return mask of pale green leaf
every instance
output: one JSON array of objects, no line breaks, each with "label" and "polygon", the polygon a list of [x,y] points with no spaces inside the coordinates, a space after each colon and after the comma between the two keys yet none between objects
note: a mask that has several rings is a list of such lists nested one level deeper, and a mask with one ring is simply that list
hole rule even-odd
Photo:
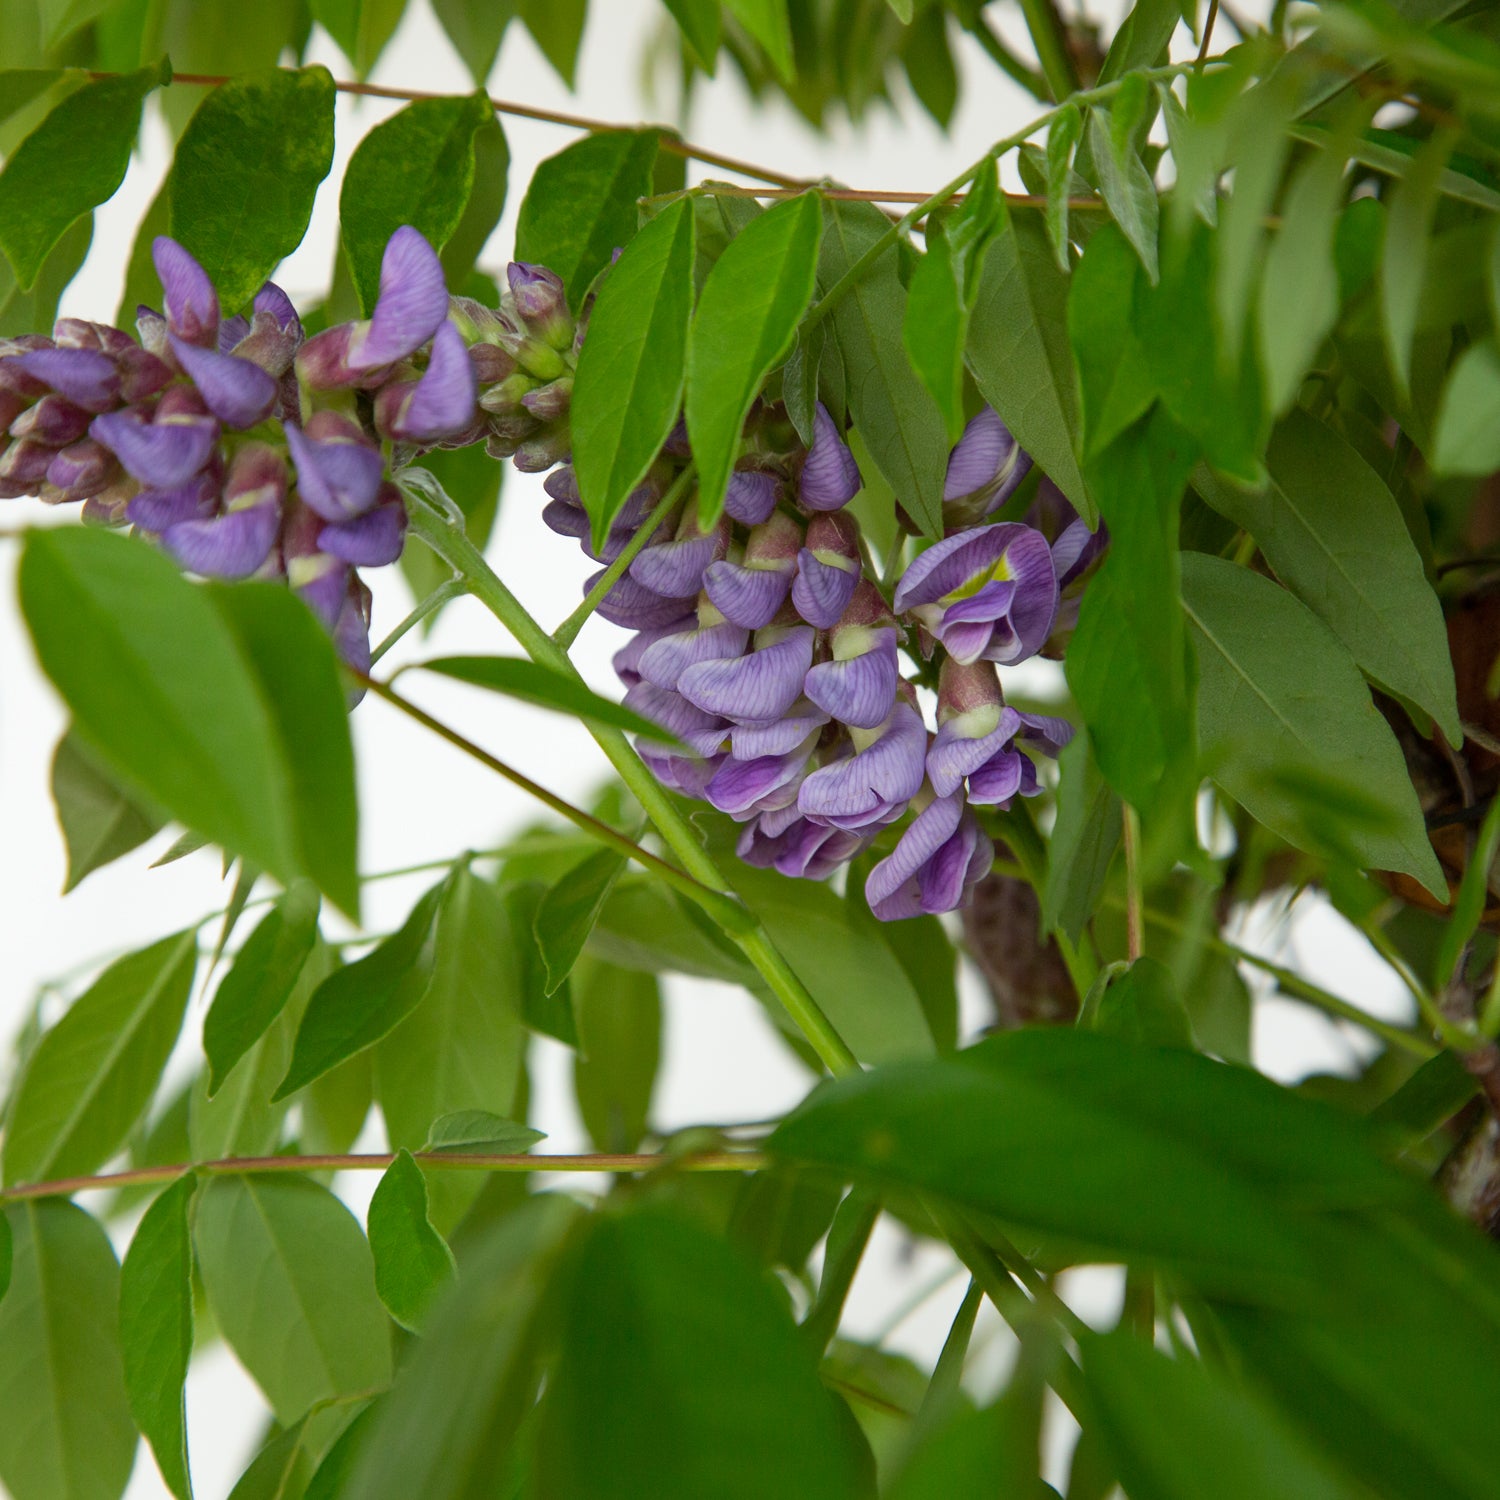
[{"label": "pale green leaf", "polygon": [[1453,136],[1445,130],[1434,135],[1413,157],[1391,196],[1380,276],[1382,325],[1390,366],[1398,392],[1405,399],[1411,387],[1412,347],[1416,334],[1432,221],[1436,206],[1439,177],[1453,148]]},{"label": "pale green leaf", "polygon": [[1500,468],[1500,346],[1491,338],[1465,349],[1449,374],[1439,409],[1431,456],[1433,471],[1444,475],[1485,476]]},{"label": "pale green leaf", "polygon": [[773,68],[784,83],[791,84],[794,77],[792,39],[788,13],[788,0],[724,0],[726,8],[764,50]]},{"label": "pale green leaf", "polygon": [[569,870],[546,891],[537,907],[532,929],[547,973],[546,991],[553,995],[567,979],[582,952],[602,908],[625,865],[625,857],[612,848],[599,849]]},{"label": "pale green leaf", "polygon": [[69,731],[58,741],[51,767],[51,791],[68,852],[68,870],[63,889],[65,895],[88,875],[134,849],[154,835],[162,825],[156,815],[125,791],[99,764],[75,732]]},{"label": "pale green leaf", "polygon": [[365,79],[394,32],[406,8],[406,0],[308,0],[313,19],[324,27],[352,65],[359,79]]},{"label": "pale green leaf", "polygon": [[456,1268],[451,1250],[429,1220],[427,1187],[423,1174],[410,1153],[402,1148],[377,1185],[369,1206],[367,1224],[377,1292],[393,1318],[409,1330],[421,1328],[431,1304],[453,1279]]}]

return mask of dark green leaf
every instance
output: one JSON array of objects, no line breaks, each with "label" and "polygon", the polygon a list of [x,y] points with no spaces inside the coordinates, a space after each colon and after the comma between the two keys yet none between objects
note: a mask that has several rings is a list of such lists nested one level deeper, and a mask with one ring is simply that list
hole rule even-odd
[{"label": "dark green leaf", "polygon": [[1293,411],[1275,430],[1266,457],[1271,484],[1255,494],[1206,478],[1195,485],[1213,507],[1254,536],[1276,574],[1335,633],[1365,672],[1387,690],[1432,716],[1453,745],[1461,740],[1452,666],[1441,609],[1394,497],[1376,472],[1338,434],[1303,411]]},{"label": "dark green leaf", "polygon": [[1380,276],[1382,324],[1392,373],[1398,391],[1404,399],[1411,387],[1412,354],[1428,251],[1429,235],[1438,193],[1438,178],[1453,147],[1453,137],[1446,130],[1437,134],[1414,156],[1391,196]]},{"label": "dark green leaf", "polygon": [[500,1220],[466,1256],[463,1276],[454,1295],[439,1307],[422,1340],[403,1363],[392,1393],[375,1407],[355,1460],[353,1476],[341,1493],[364,1500],[412,1500],[417,1497],[495,1496],[521,1422],[534,1403],[538,1378],[535,1319],[566,1233],[580,1214],[576,1204],[559,1196],[540,1194]]},{"label": "dark green leaf", "polygon": [[54,1199],[13,1204],[4,1210],[15,1239],[12,1287],[0,1305],[0,1478],[12,1500],[115,1500],[125,1490],[138,1443],[125,1390],[117,1331],[120,1278],[114,1252],[101,1225],[72,1203]]},{"label": "dark green leaf", "polygon": [[[849,372],[849,409],[855,426],[880,469],[923,534],[936,538],[942,531],[942,494],[949,448],[942,413],[913,370],[902,343],[907,293],[898,274],[899,253],[894,245],[842,297],[827,320],[845,369]],[[818,267],[819,287],[825,294],[853,263],[891,227],[888,219],[870,203],[829,201]],[[979,308],[974,325],[976,333],[987,314]]]},{"label": "dark green leaf", "polygon": [[314,992],[300,1026],[290,1067],[272,1099],[286,1098],[387,1034],[420,1004],[432,980],[435,961],[435,920],[449,881],[433,886],[415,905],[400,930],[359,960],[335,972]]},{"label": "dark green leaf", "polygon": [[201,264],[217,287],[224,313],[236,312],[250,300],[279,261],[297,247],[306,232],[315,194],[332,163],[334,128],[334,86],[327,69],[320,67],[243,74],[218,87],[202,101],[179,142],[168,182],[171,205],[171,233]]},{"label": "dark green leaf", "polygon": [[136,139],[144,98],[167,79],[165,67],[157,66],[89,83],[61,101],[11,155],[0,175],[0,243],[23,290],[31,291],[50,253],[74,221],[111,197],[123,180]]},{"label": "dark green leaf", "polygon": [[492,111],[473,133],[470,143],[473,161],[472,187],[462,215],[449,235],[440,255],[447,282],[455,291],[460,290],[474,268],[501,216],[507,199],[510,156],[508,142],[499,118]]},{"label": "dark green leaf", "polygon": [[738,452],[744,420],[767,375],[785,359],[815,285],[822,218],[822,197],[813,191],[777,205],[748,223],[733,238],[707,277],[692,324],[688,342],[685,414],[698,470],[700,523],[707,525],[716,521],[722,509],[724,490]]},{"label": "dark green leaf", "polygon": [[429,1220],[427,1188],[422,1172],[409,1152],[401,1148],[374,1192],[367,1215],[368,1236],[374,1261],[376,1290],[392,1317],[408,1329],[420,1329],[434,1300],[454,1277],[455,1267],[451,1249]]},{"label": "dark green leaf", "polygon": [[1208,1493],[1226,1500],[1259,1500],[1272,1495],[1298,1496],[1300,1500],[1350,1500],[1366,1491],[1340,1475],[1260,1397],[1190,1358],[1169,1359],[1139,1338],[1123,1331],[1105,1336],[1092,1335],[1081,1341],[1090,1414],[1102,1427],[1106,1442],[1133,1500],[1185,1500]]},{"label": "dark green leaf", "polygon": [[312,612],[282,584],[266,583],[208,584],[204,590],[253,672],[276,731],[276,745],[290,780],[289,806],[299,860],[298,865],[351,919],[358,920],[361,893],[357,865],[358,813],[354,761],[346,699],[333,643]]},{"label": "dark green leaf", "polygon": [[574,1061],[574,1085],[580,1113],[597,1150],[608,1152],[636,1151],[646,1130],[660,1059],[661,1002],[657,981],[653,975],[619,969],[591,958],[579,962],[573,984],[573,999],[578,1028],[579,1052]]},{"label": "dark green leaf", "polygon": [[629,131],[610,130],[588,136],[538,165],[521,206],[516,234],[515,259],[545,265],[564,279],[570,305],[576,312],[589,285],[610,260],[613,251],[629,243],[637,229],[637,200],[651,192],[652,170],[658,150],[658,134],[655,130]]},{"label": "dark green leaf", "polygon": [[139,805],[97,762],[74,732],[69,731],[58,741],[51,767],[51,791],[69,855],[64,894],[75,888],[84,877],[143,844],[163,826],[153,812]]},{"label": "dark green leaf", "polygon": [[589,334],[579,356],[571,412],[573,461],[583,504],[592,521],[596,540],[602,540],[622,506],[647,473],[677,419],[685,378],[689,322],[692,311],[694,222],[691,201],[683,197],[645,225],[606,277],[589,318]]},{"label": "dark green leaf", "polygon": [[165,1484],[179,1500],[190,1500],[192,1490],[189,1476],[184,1388],[193,1344],[192,1254],[188,1215],[198,1181],[190,1171],[160,1193],[143,1217],[133,1237],[121,1271],[119,1320],[126,1390],[136,1422],[152,1447]]},{"label": "dark green leaf", "polygon": [[1500,423],[1495,422],[1495,414],[1500,408],[1500,348],[1492,338],[1471,346],[1460,356],[1445,384],[1430,458],[1435,472],[1444,475],[1485,476],[1500,468]]},{"label": "dark green leaf", "polygon": [[1403,1146],[1419,1143],[1461,1110],[1478,1091],[1478,1081],[1452,1051],[1444,1050],[1419,1067],[1404,1084],[1370,1113],[1371,1124],[1392,1132]]},{"label": "dark green leaf", "polygon": [[1374,706],[1352,658],[1322,622],[1290,594],[1250,571],[1200,554],[1186,554],[1183,569],[1184,603],[1193,628],[1199,668],[1198,727],[1204,755],[1214,779],[1261,822],[1300,848],[1319,843],[1297,801],[1274,774],[1321,767],[1384,814],[1383,823],[1339,827],[1341,839],[1366,867],[1408,872],[1442,900],[1448,889],[1425,831],[1416,795],[1395,739]]},{"label": "dark green leaf", "polygon": [[1070,268],[1068,229],[1073,154],[1082,133],[1082,117],[1075,105],[1067,105],[1049,125],[1046,146],[1046,193],[1045,224],[1061,271],[1067,273]]},{"label": "dark green leaf", "polygon": [[523,22],[544,55],[570,90],[574,88],[577,60],[587,12],[587,0],[519,0],[519,13]]},{"label": "dark green leaf", "polygon": [[469,71],[476,86],[482,89],[494,67],[505,29],[517,12],[516,0],[433,0],[433,9],[443,29]]},{"label": "dark green leaf", "polygon": [[1168,43],[1183,13],[1179,0],[1137,0],[1113,37],[1099,74],[1099,83],[1109,83],[1136,69],[1154,67],[1161,61]]},{"label": "dark green leaf", "polygon": [[63,68],[40,68],[8,68],[0,71],[0,120],[8,119],[65,77]]},{"label": "dark green leaf", "polygon": [[311,1471],[311,1462],[304,1442],[305,1422],[299,1422],[273,1436],[259,1450],[230,1493],[228,1500],[293,1500],[300,1495]]},{"label": "dark green leaf", "polygon": [[390,1376],[390,1329],[376,1292],[370,1251],[354,1217],[329,1191],[302,1177],[280,1174],[215,1177],[202,1189],[194,1229],[199,1267],[215,1318],[228,1343],[261,1388],[283,1426],[296,1421],[316,1403],[384,1387]]},{"label": "dark green leaf", "polygon": [[537,663],[519,658],[463,656],[439,658],[414,665],[591,723],[661,740],[664,731],[630,710],[592,692],[576,680]]},{"label": "dark green leaf", "polygon": [[312,18],[324,27],[354,68],[358,79],[366,78],[395,30],[406,8],[406,0],[308,0]]},{"label": "dark green leaf", "polygon": [[244,943],[219,988],[204,1021],[203,1044],[210,1066],[208,1093],[213,1096],[240,1058],[257,1042],[284,1008],[318,936],[319,899],[311,884],[298,881],[287,891]]},{"label": "dark green leaf", "polygon": [[94,215],[85,214],[73,222],[46,260],[30,293],[21,292],[7,262],[0,257],[0,337],[16,336],[53,326],[62,294],[80,269],[92,243]]},{"label": "dark green leaf", "polygon": [[20,567],[20,599],[42,666],[68,703],[78,730],[122,781],[198,832],[287,880],[299,872],[290,820],[290,777],[270,708],[234,634],[204,589],[189,583],[165,555],[132,539],[91,528],[30,531]]},{"label": "dark green leaf", "polygon": [[562,1311],[561,1352],[540,1413],[536,1458],[543,1493],[561,1500],[634,1500],[645,1495],[711,1495],[729,1500],[785,1493],[787,1475],[795,1474],[798,1500],[846,1500],[854,1494],[849,1459],[837,1436],[833,1409],[784,1306],[749,1262],[701,1228],[656,1214],[598,1217],[572,1264]]},{"label": "dark green leaf", "polygon": [[528,880],[508,887],[502,891],[508,914],[520,972],[520,994],[523,1020],[530,1030],[549,1036],[574,1049],[579,1046],[570,985],[565,985],[552,995],[546,989],[546,971],[534,935],[534,919],[546,887],[540,880]]},{"label": "dark green leaf", "polygon": [[792,40],[788,14],[788,0],[724,0],[726,8],[763,49],[774,70],[785,84],[792,84],[794,77]]},{"label": "dark green leaf", "polygon": [[1074,367],[1067,336],[1068,278],[1060,272],[1044,226],[1035,212],[1015,210],[988,252],[965,357],[980,391],[1043,471],[1055,482],[1090,525],[1096,524],[1099,511],[1085,484],[1076,455],[1080,447],[1081,419]]},{"label": "dark green leaf", "polygon": [[404,224],[417,228],[434,248],[441,251],[461,223],[475,181],[475,133],[494,120],[493,108],[483,94],[415,101],[370,131],[360,143],[347,167],[340,193],[340,234],[355,288],[366,317],[372,312],[378,292],[382,257],[391,235]]},{"label": "dark green leaf", "polygon": [[520,1154],[545,1137],[544,1133],[483,1110],[469,1109],[443,1115],[434,1121],[422,1148],[424,1152],[446,1151],[474,1154]]},{"label": "dark green leaf", "polygon": [[903,340],[912,366],[942,412],[949,442],[956,442],[963,429],[963,353],[969,318],[960,287],[956,282],[953,254],[941,220],[928,220],[927,251],[912,276],[903,323]]},{"label": "dark green leaf", "polygon": [[1137,958],[1126,972],[1105,988],[1092,1018],[1092,1024],[1096,1030],[1146,1045],[1191,1048],[1193,1044],[1192,1028],[1171,972],[1165,965],[1150,957]]},{"label": "dark green leaf", "polygon": [[1114,129],[1102,110],[1095,108],[1089,113],[1088,136],[1101,193],[1115,221],[1139,257],[1149,280],[1154,285],[1158,278],[1158,259],[1157,246],[1159,207],[1155,185],[1129,138],[1129,133]]},{"label": "dark green leaf", "polygon": [[1093,913],[1121,837],[1121,810],[1119,801],[1098,770],[1086,731],[1079,729],[1059,757],[1060,774],[1056,819],[1050,840],[1046,880],[1042,893],[1043,920],[1048,931],[1062,930],[1074,944]]},{"label": "dark green leaf", "polygon": [[372,1403],[361,1410],[348,1425],[325,1455],[307,1484],[301,1500],[350,1500],[354,1493],[349,1486],[364,1440],[379,1410],[378,1406]]},{"label": "dark green leaf", "polygon": [[890,1492],[891,1500],[955,1500],[959,1496],[1003,1493],[1010,1500],[1040,1500],[1055,1493],[1036,1477],[1036,1455],[1028,1453],[1000,1408],[966,1412],[943,1425],[913,1453]]},{"label": "dark green leaf", "polygon": [[720,39],[721,9],[718,0],[663,0],[701,67],[710,75],[714,74]]},{"label": "dark green leaf", "polygon": [[541,897],[532,928],[547,973],[546,992],[553,995],[568,977],[583,950],[602,907],[626,863],[623,855],[610,848],[598,850],[573,867]]},{"label": "dark green leaf", "polygon": [[9,1220],[4,1214],[0,1212],[0,1301],[3,1301],[11,1281],[13,1266],[13,1234],[11,1230]]},{"label": "dark green leaf", "polygon": [[4,1179],[7,1184],[91,1173],[119,1151],[150,1101],[180,1030],[197,961],[196,932],[190,929],[115,961],[44,1036],[31,1054],[11,1101],[4,1144]]}]

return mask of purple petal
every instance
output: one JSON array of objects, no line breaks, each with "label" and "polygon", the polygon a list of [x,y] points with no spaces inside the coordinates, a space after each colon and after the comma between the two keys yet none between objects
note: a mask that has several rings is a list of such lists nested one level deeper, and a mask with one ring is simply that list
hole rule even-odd
[{"label": "purple petal", "polygon": [[183,568],[206,577],[243,578],[255,573],[269,557],[280,527],[280,507],[271,501],[231,510],[217,517],[183,521],[169,527],[162,535],[162,546]]},{"label": "purple petal", "polygon": [[144,490],[130,500],[126,512],[130,521],[150,532],[163,533],[169,528],[187,521],[212,516],[219,494],[219,485],[212,474],[196,475],[184,485],[168,490]]},{"label": "purple petal", "polygon": [[[627,629],[648,630],[678,621],[693,608],[692,597],[670,598],[661,596],[638,582],[628,572],[619,578],[600,602],[597,612],[612,623]],[[604,569],[587,580],[585,590],[591,589],[604,576]]]},{"label": "purple petal", "polygon": [[670,597],[685,597],[697,594],[702,587],[705,572],[721,545],[721,536],[715,531],[705,534],[648,546],[632,562],[628,571],[634,579],[655,593]]},{"label": "purple petal", "polygon": [[749,640],[749,631],[730,622],[703,627],[694,622],[688,629],[674,634],[661,636],[645,649],[639,658],[638,669],[641,677],[657,686],[676,690],[683,670],[700,662],[736,658],[743,655]]},{"label": "purple petal", "polygon": [[1031,458],[1020,447],[997,413],[986,406],[967,425],[958,443],[951,452],[945,478],[944,503],[967,501],[964,514],[975,521],[999,509],[1020,484],[1032,466]]},{"label": "purple petal", "polygon": [[704,712],[676,693],[643,681],[628,691],[623,700],[624,705],[660,726],[699,754],[706,756],[720,752],[726,737],[727,726],[718,716]]},{"label": "purple petal", "polygon": [[51,447],[64,447],[81,439],[87,431],[91,421],[91,414],[57,394],[50,392],[17,416],[9,426],[9,435],[14,438],[31,437]]},{"label": "purple petal", "polygon": [[153,261],[163,288],[166,317],[171,331],[197,346],[210,349],[215,346],[220,310],[217,294],[207,274],[191,254],[177,242],[164,235],[153,240],[152,251]]},{"label": "purple petal", "polygon": [[[1008,747],[1021,724],[1021,715],[1012,708],[987,710],[981,708],[969,714],[956,715],[941,725],[927,754],[926,766],[928,776],[939,797],[950,797],[962,786],[964,779],[997,755],[1008,752]],[[985,732],[982,727],[985,722],[992,722],[994,727]]]},{"label": "purple petal", "polygon": [[1017,737],[1023,742],[1054,758],[1071,740],[1075,732],[1072,724],[1067,720],[1059,717],[1021,712],[1019,716],[1021,724]]},{"label": "purple petal", "polygon": [[661,627],[636,633],[612,658],[612,664],[623,685],[628,689],[641,681],[640,662],[643,655],[655,642],[669,636],[693,629],[697,623],[696,616],[688,615],[682,619]]},{"label": "purple petal", "polygon": [[725,509],[731,518],[748,526],[757,526],[767,521],[774,512],[781,496],[781,482],[774,476],[763,472],[747,471],[735,471],[730,474],[725,493]]},{"label": "purple petal", "polygon": [[865,894],[872,911],[881,921],[949,911],[961,904],[968,889],[986,873],[994,855],[991,844],[971,817],[965,814],[963,799],[956,796],[932,801],[905,831],[892,854],[875,866],[866,882]]},{"label": "purple petal", "polygon": [[476,410],[477,384],[461,336],[451,323],[444,321],[435,334],[428,367],[418,381],[384,388],[376,398],[376,422],[382,432],[401,441],[430,444],[471,424]]},{"label": "purple petal", "polygon": [[833,511],[845,505],[861,488],[862,476],[851,452],[842,440],[837,427],[827,409],[819,401],[814,412],[814,441],[808,452],[799,481],[799,498],[805,507],[818,511]]},{"label": "purple petal", "polygon": [[186,417],[147,425],[121,413],[106,413],[95,418],[90,429],[91,436],[115,453],[128,473],[144,485],[158,489],[174,489],[187,483],[208,462],[217,442],[220,427],[212,417]]},{"label": "purple petal", "polygon": [[783,812],[765,813],[745,827],[738,842],[737,853],[748,863],[763,868],[774,868],[781,874],[794,878],[825,879],[862,849],[867,841],[863,835],[813,823],[796,815],[785,827],[780,822]]},{"label": "purple petal", "polygon": [[574,469],[569,464],[556,469],[547,475],[543,482],[543,489],[549,497],[581,508],[581,494],[578,487]]},{"label": "purple petal", "polygon": [[718,755],[707,758],[663,753],[648,743],[638,742],[637,749],[642,760],[662,784],[691,798],[702,799],[707,785],[724,758]]},{"label": "purple petal", "polygon": [[219,353],[228,354],[250,332],[250,321],[240,314],[222,321],[218,329],[216,346]]},{"label": "purple petal", "polygon": [[828,820],[842,827],[863,827],[871,823],[889,821],[893,810],[901,807],[922,787],[927,734],[919,713],[907,703],[899,701],[878,738],[852,756],[821,767],[804,781],[798,798],[803,814]]},{"label": "purple petal", "polygon": [[112,454],[93,439],[84,439],[59,450],[47,468],[46,481],[59,491],[63,500],[84,499],[104,488],[118,474],[118,466]]},{"label": "purple petal", "polygon": [[788,753],[828,722],[828,715],[804,698],[782,716],[759,724],[736,724],[731,731],[731,752],[738,760],[752,760],[762,756],[778,756]]},{"label": "purple petal", "polygon": [[401,497],[396,493],[375,505],[370,511],[350,521],[325,525],[319,533],[318,542],[320,549],[356,566],[379,567],[395,562],[402,553],[407,526],[407,513]]},{"label": "purple petal", "polygon": [[805,627],[796,627],[772,644],[761,646],[739,659],[701,662],[684,670],[679,680],[679,692],[704,710],[740,720],[765,721],[785,713],[801,694],[804,679],[811,664],[814,633]]},{"label": "purple petal", "polygon": [[347,599],[351,568],[330,554],[315,552],[310,554],[289,557],[286,564],[288,584],[318,617],[330,633],[334,631]]},{"label": "purple petal", "polygon": [[991,573],[1017,534],[1028,529],[1014,523],[1001,523],[963,531],[939,541],[926,549],[911,563],[897,586],[893,602],[896,613],[901,614],[917,606],[936,603]]},{"label": "purple petal", "polygon": [[0,455],[0,477],[13,492],[9,497],[29,493],[44,481],[57,450],[47,445],[31,439],[21,439],[10,443]]},{"label": "purple petal", "polygon": [[277,381],[258,365],[236,356],[199,348],[173,334],[169,341],[173,354],[198,390],[209,410],[228,427],[242,429],[254,426],[268,415],[277,395]]},{"label": "purple petal", "polygon": [[805,775],[808,758],[816,742],[815,734],[785,754],[763,756],[750,760],[726,758],[704,790],[708,801],[719,810],[742,822],[760,812],[787,808],[795,803],[799,784]]},{"label": "purple petal", "polygon": [[265,282],[253,300],[253,314],[266,316],[273,320],[277,328],[285,332],[295,332],[300,338],[302,326],[294,305],[286,293],[274,282]]},{"label": "purple petal", "polygon": [[1090,532],[1085,522],[1079,519],[1069,524],[1052,545],[1053,563],[1061,589],[1083,574],[1107,547],[1109,538],[1107,525],[1101,521],[1098,531]]},{"label": "purple petal", "polygon": [[860,578],[859,564],[842,558],[824,562],[806,547],[799,552],[797,575],[791,587],[792,602],[801,618],[818,629],[828,629],[837,623],[849,601]]},{"label": "purple petal", "polygon": [[77,406],[95,414],[106,412],[117,404],[120,390],[120,377],[114,361],[99,351],[81,349],[41,349],[15,357],[10,363],[27,375],[49,387]]},{"label": "purple petal", "polygon": [[[338,654],[347,665],[362,673],[368,673],[371,663],[369,632],[371,616],[371,593],[357,576],[351,573],[345,598],[333,625],[332,633]],[[363,694],[361,689],[354,694],[356,704]]]},{"label": "purple petal", "polygon": [[1017,750],[1007,750],[999,753],[973,772],[969,779],[968,801],[976,805],[993,805],[1006,808],[1016,795],[1034,795],[1040,790],[1032,762]]},{"label": "purple petal", "polygon": [[350,340],[348,363],[353,370],[368,371],[397,362],[423,346],[447,319],[448,295],[440,260],[428,242],[417,229],[405,224],[392,234],[383,255],[378,298],[370,321],[358,327]]},{"label": "purple petal", "polygon": [[840,723],[863,728],[875,728],[890,715],[895,698],[899,676],[896,631],[888,627],[873,632],[875,643],[868,650],[847,659],[820,662],[809,670],[805,683],[806,695]]},{"label": "purple petal", "polygon": [[554,498],[542,510],[542,521],[556,534],[580,541],[586,541],[591,533],[591,525],[587,514],[579,502]]},{"label": "purple petal", "polygon": [[115,357],[120,379],[120,399],[128,404],[142,401],[166,387],[174,377],[174,372],[166,361],[138,346],[134,346]]},{"label": "purple petal", "polygon": [[325,520],[337,523],[353,519],[370,509],[375,503],[384,472],[384,460],[379,451],[360,441],[320,440],[308,436],[293,425],[285,429],[288,446],[297,470],[298,491],[303,502]]},{"label": "purple petal", "polygon": [[720,560],[710,563],[704,574],[703,587],[713,605],[729,620],[748,629],[759,629],[769,624],[785,600],[792,583],[794,571],[790,565],[748,566]]}]

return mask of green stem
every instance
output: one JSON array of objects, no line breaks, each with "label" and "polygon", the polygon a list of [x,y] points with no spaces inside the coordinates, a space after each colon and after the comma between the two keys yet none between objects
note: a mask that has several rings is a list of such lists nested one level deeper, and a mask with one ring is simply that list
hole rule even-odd
[{"label": "green stem", "polygon": [[[154,1185],[171,1182],[189,1171],[206,1176],[327,1171],[387,1170],[397,1158],[391,1153],[285,1156],[229,1158],[139,1168],[0,1188],[0,1202],[71,1196],[80,1192]],[[764,1170],[769,1162],[760,1152],[709,1152],[696,1155],[671,1155],[660,1153],[555,1155],[424,1152],[412,1153],[425,1169],[513,1173],[558,1172],[637,1173],[668,1166],[686,1171],[747,1172]]]},{"label": "green stem", "polygon": [[1061,104],[1078,90],[1079,80],[1067,43],[1060,17],[1050,0],[1020,0],[1021,9],[1034,47],[1054,100]]},{"label": "green stem", "polygon": [[675,480],[647,519],[637,530],[625,547],[588,592],[580,605],[554,630],[552,638],[555,644],[565,651],[571,646],[582,628],[614,585],[655,534],[659,526],[676,506],[694,476],[694,466],[690,463]]},{"label": "green stem", "polygon": [[[538,624],[503,583],[463,532],[446,523],[429,505],[422,490],[416,488],[410,511],[411,528],[466,581],[472,595],[495,615],[532,659],[580,681],[581,677],[568,655]],[[699,842],[694,830],[619,731],[591,725],[588,729],[658,832],[692,878],[733,900],[727,883]],[[752,930],[730,933],[831,1072],[838,1074],[858,1071],[858,1060],[758,923]]]},{"label": "green stem", "polygon": [[1132,806],[1122,803],[1123,842],[1125,855],[1127,900],[1127,955],[1132,964],[1143,955],[1144,948],[1143,894],[1140,861],[1141,826],[1138,813]]},{"label": "green stem", "polygon": [[977,1316],[985,1293],[973,1276],[948,1333],[914,1421],[911,1434],[911,1445],[914,1449],[921,1440],[939,1426],[950,1411],[959,1392],[962,1375]]},{"label": "green stem", "polygon": [[450,578],[438,586],[414,607],[406,617],[398,624],[371,653],[371,666],[375,665],[402,637],[449,601],[464,594],[466,590],[461,580]]},{"label": "green stem", "polygon": [[1484,1045],[1477,1035],[1447,1017],[1411,967],[1383,931],[1372,921],[1362,925],[1361,930],[1377,953],[1401,980],[1414,999],[1424,1020],[1445,1045],[1463,1055]]}]

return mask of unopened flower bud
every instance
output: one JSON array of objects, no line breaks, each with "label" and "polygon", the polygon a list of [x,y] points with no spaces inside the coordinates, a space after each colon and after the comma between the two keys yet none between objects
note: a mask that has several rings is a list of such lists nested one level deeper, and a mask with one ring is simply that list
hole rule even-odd
[{"label": "unopened flower bud", "polygon": [[573,342],[576,328],[568,311],[564,284],[557,275],[545,267],[514,261],[507,267],[507,277],[516,312],[529,329],[538,335],[557,351],[567,350]]},{"label": "unopened flower bud", "polygon": [[9,433],[13,438],[31,437],[56,449],[83,438],[91,421],[90,414],[57,394],[48,394],[21,413],[10,425]]}]

